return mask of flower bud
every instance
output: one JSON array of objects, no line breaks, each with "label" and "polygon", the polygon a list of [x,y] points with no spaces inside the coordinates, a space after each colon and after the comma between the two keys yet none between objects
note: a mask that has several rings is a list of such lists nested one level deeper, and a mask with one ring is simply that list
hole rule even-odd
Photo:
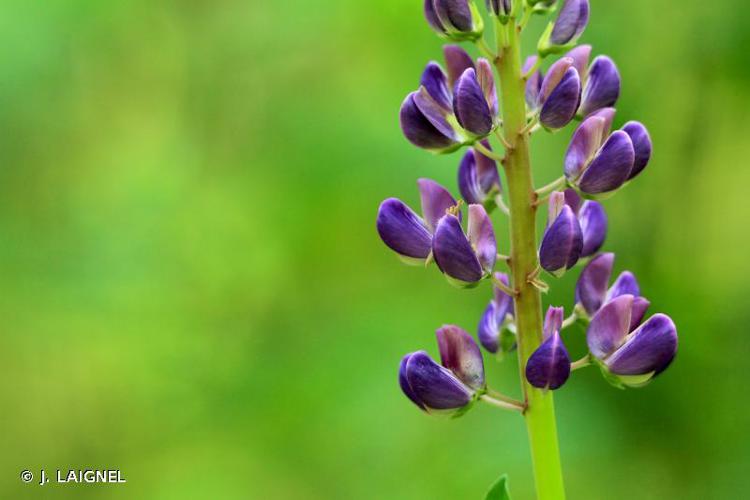
[{"label": "flower bud", "polygon": [[444,187],[429,179],[419,179],[418,184],[420,192],[423,218],[419,217],[415,212],[399,199],[390,198],[381,203],[378,212],[376,225],[379,234],[384,243],[398,254],[403,261],[410,264],[424,264],[432,249],[432,236],[438,221],[446,212],[450,208],[456,205],[456,201]]},{"label": "flower bud", "polygon": [[400,114],[400,126],[406,138],[415,146],[438,153],[444,153],[453,151],[460,147],[463,139],[447,120],[450,113],[441,108],[427,93],[423,86],[420,90],[410,93],[401,105]]},{"label": "flower bud", "polygon": [[573,58],[562,58],[553,64],[544,78],[540,88],[536,107],[540,109],[539,119],[542,125],[549,129],[556,129],[564,127],[574,118],[580,102],[581,88],[578,72],[573,66]]},{"label": "flower bud", "polygon": [[582,116],[586,116],[593,112],[602,108],[611,107],[616,103],[620,93],[620,76],[617,68],[614,62],[608,56],[599,56],[594,59],[588,71],[584,83],[580,109],[579,112]]},{"label": "flower bud", "polygon": [[652,152],[652,143],[648,131],[641,123],[634,121],[630,121],[623,126],[621,130],[628,134],[634,146],[635,158],[633,167],[627,180],[632,179],[644,170],[650,159]]},{"label": "flower bud", "polygon": [[617,131],[606,137],[605,134],[608,123],[604,117],[595,115],[585,119],[574,133],[565,155],[565,175],[569,183],[585,194],[592,195],[608,193],[617,189],[628,179],[634,163],[635,157],[634,147],[629,135],[622,131]]},{"label": "flower bud", "polygon": [[538,46],[538,50],[540,54],[544,55],[555,52],[559,52],[572,45],[576,42],[584,30],[589,20],[589,4],[588,0],[565,0],[561,8],[558,16],[554,23],[550,23],[548,27],[540,39]]},{"label": "flower bud", "polygon": [[512,13],[512,0],[486,0],[487,10],[493,15],[497,17],[502,24],[506,24],[510,17]]},{"label": "flower bud", "polygon": [[630,295],[634,297],[631,309],[631,320],[630,331],[638,326],[641,322],[650,304],[648,300],[640,296],[640,289],[634,275],[628,271],[623,271],[608,290],[607,288],[612,272],[614,261],[614,253],[605,253],[595,257],[585,266],[580,275],[576,287],[575,300],[589,316],[593,316],[602,306],[623,295]]},{"label": "flower bud", "polygon": [[599,202],[591,200],[581,200],[580,196],[571,188],[565,190],[565,203],[571,207],[577,218],[582,232],[583,244],[580,257],[587,257],[596,253],[602,246],[606,238],[608,221],[603,207]]},{"label": "flower bud", "polygon": [[[500,349],[506,352],[510,351],[515,345],[515,341],[503,343],[502,338],[503,333],[507,331],[511,336],[515,336],[507,329],[513,320],[513,298],[495,285],[493,291],[494,295],[484,312],[478,326],[478,337],[481,344],[486,350],[494,354]],[[499,273],[495,273],[495,278],[507,286],[509,286],[509,279],[507,274]]]},{"label": "flower bud", "polygon": [[625,294],[616,297],[602,307],[593,317],[587,331],[587,342],[590,351],[604,371],[616,376],[617,381],[622,385],[637,386],[644,384],[654,376],[666,369],[675,356],[677,348],[677,333],[673,321],[665,314],[656,314],[634,330],[632,317],[636,296]]},{"label": "flower bud", "polygon": [[460,126],[475,136],[484,137],[492,131],[497,113],[497,101],[491,69],[480,60],[478,69],[470,68],[463,73],[456,83],[453,104],[454,112]]},{"label": "flower bud", "polygon": [[[461,161],[458,171],[458,186],[464,200],[469,204],[494,205],[494,196],[501,192],[501,182],[496,163],[493,159],[489,158],[474,148],[469,148]],[[481,142],[486,148],[491,149],[489,142],[485,140]]]},{"label": "flower bud", "polygon": [[439,268],[445,275],[449,282],[460,287],[474,287],[480,280],[489,276],[495,266],[497,247],[493,227],[484,207],[474,203],[469,206],[468,225],[468,235],[463,232],[458,216],[449,213],[442,217],[437,225],[432,242],[432,250],[435,261]]},{"label": "flower bud", "polygon": [[532,386],[543,389],[550,389],[554,390],[562,386],[567,380],[570,374],[571,364],[569,355],[560,335],[563,318],[563,308],[550,307],[547,312],[544,327],[544,339],[542,343],[532,354],[527,363],[525,372],[527,379]]},{"label": "flower bud", "polygon": [[[536,70],[533,74],[529,75],[525,87],[525,100],[530,111],[537,111],[539,104],[539,95],[541,90],[543,79],[543,75],[540,70]],[[522,69],[522,74],[527,74],[536,64],[538,60],[538,56],[534,55],[527,58]]]},{"label": "flower bud", "polygon": [[454,325],[445,325],[436,331],[442,366],[438,365],[426,352],[420,351],[408,354],[401,361],[399,371],[399,384],[405,395],[421,409],[429,413],[447,413],[456,415],[458,410],[464,409],[473,402],[476,392],[484,388],[485,380],[483,362],[480,350],[470,335],[462,329]]},{"label": "flower bud", "polygon": [[574,266],[579,259],[583,245],[583,238],[579,222],[570,206],[565,204],[565,198],[563,192],[555,192],[550,196],[549,205],[550,210],[547,228],[542,239],[539,252],[540,264],[543,269],[558,277],[562,276],[566,270]]},{"label": "flower bud", "polygon": [[478,39],[483,31],[483,23],[481,15],[472,0],[425,0],[424,11],[426,19],[431,28],[440,36],[456,41],[472,41]]}]

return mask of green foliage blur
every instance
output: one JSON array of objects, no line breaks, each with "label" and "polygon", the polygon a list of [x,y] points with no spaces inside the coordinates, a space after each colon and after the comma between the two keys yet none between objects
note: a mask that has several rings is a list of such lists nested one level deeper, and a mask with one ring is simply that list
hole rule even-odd
[{"label": "green foliage blur", "polygon": [[[441,42],[423,22],[421,0],[198,1],[4,0],[0,5],[0,441],[0,498],[453,499],[479,499],[501,473],[508,473],[514,500],[533,498],[532,473],[523,419],[480,404],[458,421],[427,417],[403,397],[396,382],[397,364],[404,353],[423,348],[436,355],[434,329],[447,322],[473,330],[489,297],[488,285],[467,292],[450,287],[436,270],[402,266],[378,239],[373,223],[379,201],[393,195],[417,205],[416,177],[428,176],[454,189],[458,155],[436,157],[408,145],[398,128],[397,109],[428,60],[441,58]],[[678,325],[681,349],[673,366],[645,389],[620,391],[608,386],[593,368],[580,371],[555,395],[566,484],[570,499],[739,499],[750,486],[750,403],[746,386],[750,369],[748,227],[750,68],[750,4],[731,0],[700,2],[592,0],[592,20],[581,41],[616,59],[624,81],[615,125],[637,118],[650,127],[656,155],[643,175],[606,203],[611,225],[606,249],[617,253],[616,271],[635,271],[654,311],[668,312]],[[18,473],[45,469],[121,468],[126,485],[24,485]],[[572,129],[552,135],[540,132],[533,139],[535,178],[540,185],[561,175],[561,157]],[[491,384],[517,396],[517,364],[512,358],[497,366],[487,360]],[[576,271],[556,282],[545,300],[570,310]],[[567,342],[574,357],[583,353],[583,332],[570,331]],[[544,21],[534,19],[525,46],[529,54]],[[507,224],[498,221],[499,244],[507,250]]]}]

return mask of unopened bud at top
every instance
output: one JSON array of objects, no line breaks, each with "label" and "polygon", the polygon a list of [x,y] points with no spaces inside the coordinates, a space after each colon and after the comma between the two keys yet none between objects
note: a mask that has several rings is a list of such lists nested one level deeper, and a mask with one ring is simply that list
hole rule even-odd
[{"label": "unopened bud at top", "polygon": [[540,39],[538,47],[540,54],[544,55],[556,52],[560,52],[574,45],[584,30],[589,20],[589,4],[588,0],[565,0],[554,23],[550,23],[547,29]]},{"label": "unopened bud at top", "polygon": [[426,19],[431,28],[439,35],[445,38],[456,41],[472,41],[478,39],[483,31],[483,23],[481,15],[472,0],[424,0],[424,11]]}]

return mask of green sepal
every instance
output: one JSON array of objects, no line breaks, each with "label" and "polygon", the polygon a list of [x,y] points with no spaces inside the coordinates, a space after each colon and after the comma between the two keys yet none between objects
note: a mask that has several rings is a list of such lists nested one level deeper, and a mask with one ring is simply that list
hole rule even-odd
[{"label": "green sepal", "polygon": [[460,418],[470,410],[476,403],[482,395],[486,393],[486,387],[483,387],[475,392],[472,397],[471,401],[464,406],[456,410],[450,417],[452,419]]},{"label": "green sepal", "polygon": [[626,388],[622,382],[619,377],[611,373],[603,362],[591,354],[590,358],[593,364],[597,366],[600,370],[603,377],[609,384],[616,388],[623,390]]},{"label": "green sepal", "polygon": [[511,500],[511,499],[508,487],[508,478],[507,474],[502,474],[498,479],[491,487],[485,496],[485,500]]},{"label": "green sepal", "polygon": [[575,47],[577,40],[572,40],[564,45],[558,45],[551,43],[550,39],[554,26],[554,22],[550,21],[540,38],[537,46],[537,50],[540,57],[544,58],[548,55],[561,53],[569,50]]},{"label": "green sepal", "polygon": [[642,387],[648,384],[654,375],[654,372],[650,372],[642,375],[618,375],[610,372],[606,364],[591,354],[590,358],[593,363],[598,366],[604,379],[612,386],[622,390],[626,389],[627,387],[634,388]]}]

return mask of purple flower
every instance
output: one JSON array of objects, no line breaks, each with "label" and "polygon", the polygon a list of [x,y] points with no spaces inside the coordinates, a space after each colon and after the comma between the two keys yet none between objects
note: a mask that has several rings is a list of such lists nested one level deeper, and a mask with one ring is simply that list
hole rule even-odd
[{"label": "purple flower", "polygon": [[543,236],[539,251],[540,264],[543,269],[558,277],[563,275],[566,270],[571,268],[578,262],[583,246],[583,237],[580,225],[573,210],[565,202],[565,196],[563,192],[555,192],[550,195],[548,225]]},{"label": "purple flower", "polygon": [[633,143],[629,135],[623,131],[617,131],[607,136],[608,120],[598,113],[585,119],[574,133],[565,155],[564,165],[565,175],[569,183],[581,192],[590,195],[594,195],[612,192],[621,186],[629,177],[635,161],[635,153]]},{"label": "purple flower", "polygon": [[640,288],[634,275],[628,271],[623,271],[617,278],[611,287],[607,288],[612,272],[615,257],[613,253],[605,253],[595,257],[585,266],[580,275],[576,286],[575,295],[576,303],[591,317],[604,305],[623,295],[630,295],[634,297],[632,306],[631,323],[631,330],[640,324],[650,304],[648,300],[640,296]]},{"label": "purple flower", "polygon": [[574,44],[583,32],[589,20],[589,4],[588,0],[565,0],[561,8],[558,16],[554,23],[550,23],[547,29],[540,39],[538,47],[539,52],[544,55],[554,52],[560,51]]},{"label": "purple flower", "polygon": [[621,130],[628,134],[634,146],[635,158],[633,167],[629,175],[628,180],[632,179],[644,170],[650,159],[652,152],[652,143],[648,131],[640,122],[634,121],[630,121],[623,126]]},{"label": "purple flower", "polygon": [[468,0],[425,0],[424,5],[425,18],[432,29],[440,36],[457,41],[475,40],[481,36],[483,29],[483,22],[481,16],[472,1]]},{"label": "purple flower", "polygon": [[606,238],[608,223],[606,213],[603,207],[599,202],[591,200],[582,200],[575,190],[569,188],[564,191],[565,202],[574,212],[578,220],[582,234],[583,241],[583,245],[580,256],[581,258],[590,256],[596,253],[602,246]]},{"label": "purple flower", "polygon": [[581,45],[571,50],[566,55],[574,59],[574,64],[582,79],[583,89],[579,112],[580,116],[586,116],[600,109],[614,106],[620,94],[620,75],[615,63],[608,56],[597,56],[589,67],[588,62],[591,52],[591,45]]},{"label": "purple flower", "polygon": [[[543,78],[536,97],[537,101],[533,109],[539,109],[539,119],[542,125],[549,129],[556,129],[564,127],[574,118],[580,102],[581,94],[581,82],[577,71],[573,66],[573,59],[565,57],[555,62],[549,69],[547,75]],[[526,95],[534,95],[534,88],[530,86],[527,80]],[[535,79],[532,74],[530,80]],[[530,85],[536,85],[533,81]]]},{"label": "purple flower", "polygon": [[[539,70],[537,70],[528,77],[525,87],[525,99],[529,110],[534,111],[538,110],[539,104],[539,95],[541,90],[543,79],[543,73]],[[528,73],[536,64],[538,60],[538,55],[534,55],[527,58],[522,68],[522,75]]]},{"label": "purple flower", "polygon": [[512,6],[512,0],[486,0],[486,5],[489,12],[494,15],[498,17],[500,21],[504,24],[507,22],[511,14]]},{"label": "purple flower", "polygon": [[617,377],[618,382],[624,385],[635,386],[642,385],[668,367],[676,354],[678,341],[676,327],[670,318],[663,314],[656,314],[639,326],[634,327],[633,315],[639,313],[636,308],[636,297],[630,294],[623,294],[614,298],[604,305],[593,317],[587,331],[587,343],[590,351],[603,369]]},{"label": "purple flower", "polygon": [[442,366],[437,364],[425,351],[419,351],[408,354],[402,359],[399,370],[399,384],[405,395],[421,409],[429,413],[454,413],[473,402],[476,392],[484,389],[485,383],[483,361],[479,348],[473,339],[466,331],[455,325],[445,325],[436,331]]},{"label": "purple flower", "polygon": [[495,125],[498,111],[498,101],[490,64],[487,60],[480,58],[474,67],[468,54],[457,46],[445,46],[444,51],[448,68],[448,74],[434,61],[428,64],[422,74],[419,90],[410,93],[402,104],[400,112],[400,125],[405,136],[413,145],[438,153],[447,153],[488,134]]},{"label": "purple flower", "polygon": [[423,264],[431,253],[433,235],[439,219],[445,214],[448,209],[456,205],[456,201],[446,189],[433,180],[423,178],[418,180],[418,186],[420,193],[423,218],[417,215],[413,210],[400,200],[395,198],[389,198],[382,202],[378,211],[376,226],[379,234],[384,243],[398,254],[403,261],[410,264]]},{"label": "purple flower", "polygon": [[570,374],[571,364],[568,353],[560,335],[564,312],[562,307],[550,307],[547,312],[544,327],[544,339],[541,345],[531,354],[526,366],[526,377],[530,384],[538,388],[555,390],[563,385],[567,380]]},{"label": "purple flower", "polygon": [[463,232],[458,216],[449,213],[442,217],[437,224],[432,242],[432,250],[435,261],[450,283],[460,287],[473,287],[481,280],[489,276],[493,270],[497,255],[497,247],[493,227],[485,209],[482,205],[472,204],[468,206],[468,235]]},{"label": "purple flower", "polygon": [[[480,320],[478,327],[478,337],[481,344],[486,350],[494,354],[501,348],[505,352],[511,351],[515,344],[515,335],[510,329],[512,325],[513,315],[513,298],[495,285],[493,288],[494,295],[484,312]],[[498,280],[509,287],[509,279],[507,274],[497,272],[494,276]]]},{"label": "purple flower", "polygon": [[[470,204],[480,204],[494,206],[494,196],[501,192],[501,182],[496,163],[493,159],[487,157],[474,148],[469,148],[461,161],[458,171],[458,186],[464,200]],[[491,149],[489,142],[485,140],[481,142],[487,149]]]}]

